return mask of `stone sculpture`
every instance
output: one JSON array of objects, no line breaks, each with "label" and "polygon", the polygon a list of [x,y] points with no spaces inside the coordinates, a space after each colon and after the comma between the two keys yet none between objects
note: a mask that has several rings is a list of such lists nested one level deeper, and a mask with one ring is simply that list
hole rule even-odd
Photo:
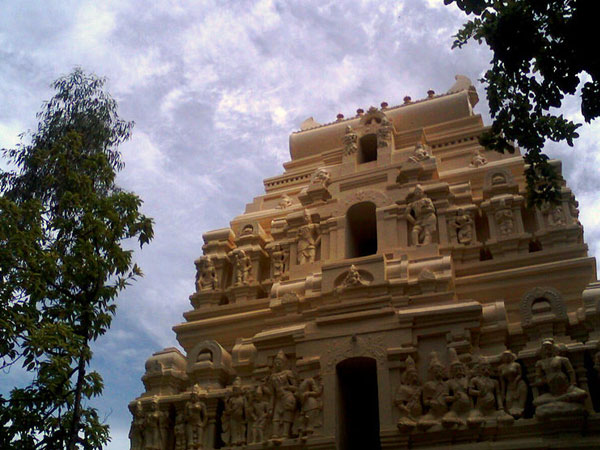
[{"label": "stone sculpture", "polygon": [[455,348],[449,349],[450,361],[450,377],[447,383],[449,394],[446,400],[449,404],[449,410],[443,417],[442,422],[445,427],[464,426],[472,408],[471,400],[468,393],[469,381],[467,374],[466,366],[459,360]]},{"label": "stone sculpture", "polygon": [[535,385],[544,392],[534,399],[533,403],[536,408],[535,417],[539,420],[545,420],[556,417],[576,417],[584,414],[585,410],[584,406],[588,395],[586,391],[576,386],[576,378],[574,370],[568,358],[558,355],[558,349],[553,339],[545,339],[540,350],[540,358],[536,363],[536,378]]},{"label": "stone sculpture", "polygon": [[522,417],[527,396],[527,386],[525,382],[522,378],[522,369],[520,364],[516,360],[516,355],[509,350],[507,350],[502,353],[500,360],[499,372],[500,378],[500,391],[505,411],[515,419]]},{"label": "stone sculpture", "polygon": [[423,398],[423,404],[426,409],[426,414],[421,417],[417,423],[418,428],[425,430],[429,429],[433,427],[439,428],[442,419],[448,411],[447,402],[449,394],[448,386],[445,380],[446,370],[444,366],[440,361],[436,351],[430,353],[430,360],[428,370],[428,379],[423,386],[422,396]]},{"label": "stone sculpture", "polygon": [[431,199],[427,197],[421,185],[416,185],[413,195],[414,199],[408,206],[408,219],[413,225],[411,235],[413,245],[426,245],[432,243],[433,234],[437,229],[437,218],[435,212],[435,208]]},{"label": "stone sculpture", "polygon": [[358,135],[354,132],[350,126],[347,126],[345,132],[343,139],[344,147],[344,155],[351,155],[358,151]]},{"label": "stone sculpture", "polygon": [[195,261],[196,271],[196,289],[197,291],[218,289],[218,278],[214,263],[209,255],[203,255]]},{"label": "stone sculpture", "polygon": [[424,149],[422,144],[418,143],[415,147],[413,153],[408,159],[410,161],[414,163],[420,163],[427,160],[431,158],[431,155]]},{"label": "stone sculpture", "polygon": [[159,410],[158,398],[154,397],[149,405],[150,410],[146,415],[144,431],[144,450],[161,450],[162,446],[160,431],[160,424],[161,414]]},{"label": "stone sculpture", "polygon": [[135,403],[135,408],[131,411],[133,416],[131,427],[129,432],[130,446],[131,450],[144,450],[144,437],[145,419],[145,415],[142,404],[139,400]]},{"label": "stone sculpture", "polygon": [[280,209],[287,209],[288,207],[292,206],[293,202],[291,198],[286,194],[283,194],[283,195],[279,201],[278,204],[277,208]]},{"label": "stone sculpture", "polygon": [[305,439],[315,432],[315,428],[319,426],[319,422],[322,405],[321,396],[322,398],[323,388],[318,378],[309,377],[303,380],[298,387],[298,396],[301,407],[301,412],[299,432],[302,439]]},{"label": "stone sculpture", "polygon": [[382,120],[381,125],[377,131],[377,144],[378,148],[387,147],[392,137],[393,127],[391,123],[385,116]]},{"label": "stone sculpture", "polygon": [[223,440],[231,446],[243,446],[246,442],[246,419],[245,415],[246,407],[246,399],[241,387],[241,379],[237,376],[232,385],[232,390],[228,395],[225,401],[225,408],[223,414]]},{"label": "stone sculpture", "polygon": [[270,410],[269,403],[264,394],[264,390],[263,386],[259,385],[254,389],[253,397],[248,409],[252,425],[251,426],[251,434],[250,439],[252,443],[260,443],[265,441],[265,431],[269,417],[272,411]]},{"label": "stone sculpture", "polygon": [[271,279],[276,280],[280,279],[282,275],[285,271],[285,267],[286,255],[282,248],[280,244],[276,244],[272,247],[271,254]]},{"label": "stone sculpture", "polygon": [[330,174],[326,169],[322,168],[318,168],[313,174],[311,177],[311,184],[316,185],[320,185],[326,188],[328,184],[329,184],[331,175]]},{"label": "stone sculpture", "polygon": [[405,432],[413,430],[416,427],[417,423],[423,412],[421,401],[422,390],[419,383],[417,370],[413,358],[409,355],[405,361],[405,369],[401,377],[400,384],[395,394],[394,403],[399,411],[399,419],[397,423],[398,429]]},{"label": "stone sculpture", "polygon": [[505,422],[512,422],[513,418],[505,413],[504,414],[499,382],[491,377],[492,373],[492,368],[486,357],[480,357],[473,367],[474,374],[469,383],[469,394],[472,399],[474,407],[467,421],[470,426],[477,426],[481,425],[487,420],[495,418]]},{"label": "stone sculpture", "polygon": [[474,224],[470,214],[465,213],[463,209],[459,209],[450,225],[453,228],[456,235],[457,242],[464,245],[468,245],[471,244],[474,238]]},{"label": "stone sculpture", "polygon": [[496,211],[494,216],[497,224],[500,235],[505,236],[512,234],[514,230],[514,224],[513,213],[510,208],[503,208]]},{"label": "stone sculpture", "polygon": [[320,244],[321,240],[318,224],[308,223],[299,228],[297,236],[297,256],[298,264],[300,265],[314,262],[316,258],[317,248]]},{"label": "stone sculpture", "polygon": [[481,155],[479,151],[476,151],[471,160],[469,167],[474,168],[478,168],[484,166],[488,162],[486,158]]},{"label": "stone sculpture", "polygon": [[233,265],[234,282],[234,286],[241,286],[249,284],[251,277],[251,273],[252,265],[251,260],[244,250],[238,248],[232,251]]},{"label": "stone sculpture", "polygon": [[291,426],[293,422],[296,409],[296,399],[295,395],[297,388],[297,381],[292,371],[286,368],[287,358],[281,349],[273,361],[272,372],[268,378],[268,383],[273,392],[273,404],[272,409],[273,413],[272,420],[273,430],[272,439],[276,440],[290,437]]},{"label": "stone sculpture", "polygon": [[343,290],[350,287],[361,286],[365,286],[369,284],[366,280],[363,279],[357,267],[354,264],[350,266],[348,273],[337,290]]},{"label": "stone sculpture", "polygon": [[196,384],[193,388],[189,399],[185,406],[185,431],[187,450],[197,450],[203,448],[204,440],[204,431],[208,421],[208,416],[206,406],[204,402],[200,400],[199,393],[199,388]]},{"label": "stone sculpture", "polygon": [[176,414],[174,429],[175,445],[175,450],[187,450],[186,433],[186,420],[185,413],[182,411]]}]

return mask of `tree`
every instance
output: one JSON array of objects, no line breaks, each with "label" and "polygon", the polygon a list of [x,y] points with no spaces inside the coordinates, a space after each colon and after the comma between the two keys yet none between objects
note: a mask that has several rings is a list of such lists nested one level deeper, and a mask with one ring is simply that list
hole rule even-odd
[{"label": "tree", "polygon": [[102,393],[102,377],[88,367],[93,354],[89,345],[107,331],[116,310],[116,297],[132,280],[143,274],[132,260],[132,251],[123,247],[124,240],[136,238],[141,247],[153,238],[153,221],[140,212],[142,201],[137,195],[120,189],[115,183],[116,173],[124,167],[117,147],[130,137],[133,123],[121,120],[117,113],[117,104],[104,89],[105,80],[77,69],[52,83],[56,93],[38,115],[38,129],[30,135],[30,142],[3,151],[15,170],[0,173],[0,366],[6,370],[19,363],[31,378],[8,394],[0,395],[0,449],[98,449],[109,440],[107,425],[101,423],[97,411],[86,404],[89,399]]},{"label": "tree", "polygon": [[588,50],[597,39],[595,33],[595,2],[591,0],[444,0],[445,4],[455,3],[463,11],[474,16],[458,31],[453,47],[461,47],[472,39],[480,43],[485,42],[493,52],[491,67],[481,80],[485,86],[493,123],[490,131],[481,137],[481,144],[494,150],[514,152],[513,142],[525,149],[525,161],[530,165],[526,172],[530,204],[541,204],[547,201],[557,201],[559,192],[559,177],[548,163],[548,157],[541,152],[546,140],[565,141],[570,147],[578,136],[577,130],[580,126],[553,111],[561,106],[565,95],[574,95],[581,84],[581,113],[587,123],[600,115],[600,58],[597,52]]}]

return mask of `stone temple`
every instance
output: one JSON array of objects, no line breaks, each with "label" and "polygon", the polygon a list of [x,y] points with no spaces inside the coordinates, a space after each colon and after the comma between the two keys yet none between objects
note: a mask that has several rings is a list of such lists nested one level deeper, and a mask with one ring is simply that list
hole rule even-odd
[{"label": "stone temple", "polygon": [[[477,139],[487,128],[473,109],[479,97],[467,77],[459,76],[449,92],[413,102],[408,96],[400,106],[359,109],[356,116],[322,125],[309,118],[289,139],[291,160],[284,164],[284,174],[264,180],[265,194],[254,199],[228,228],[205,232],[190,309],[174,330],[184,353],[170,347],[148,358],[143,377],[145,392],[129,404],[133,417],[130,434],[131,450],[187,450],[225,448],[360,449],[446,448],[452,444],[471,449],[537,449],[600,448],[600,356],[600,285],[596,280],[596,265],[584,241],[575,197],[563,180],[561,203],[535,208],[526,206],[523,156],[485,151]],[[560,161],[551,161],[560,174]]]}]

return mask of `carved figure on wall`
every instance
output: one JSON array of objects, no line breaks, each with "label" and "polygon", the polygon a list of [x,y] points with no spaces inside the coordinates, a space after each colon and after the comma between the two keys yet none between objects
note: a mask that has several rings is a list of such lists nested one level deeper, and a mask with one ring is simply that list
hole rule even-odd
[{"label": "carved figure on wall", "polygon": [[237,376],[232,385],[232,390],[228,395],[225,401],[225,408],[223,414],[223,440],[231,446],[243,446],[246,442],[246,420],[245,416],[246,406],[246,399],[241,387],[241,379]]},{"label": "carved figure on wall", "polygon": [[522,369],[520,364],[516,360],[516,355],[509,350],[507,350],[502,353],[500,360],[499,372],[500,378],[500,389],[503,400],[504,407],[506,412],[516,419],[522,417],[527,396],[527,386],[525,382],[522,378]]},{"label": "carved figure on wall", "polygon": [[512,234],[514,231],[514,222],[513,213],[510,208],[503,208],[495,211],[495,218],[498,228],[500,235],[504,236]]},{"label": "carved figure on wall", "polygon": [[272,418],[273,430],[272,439],[287,438],[290,436],[291,426],[294,420],[294,416],[296,411],[296,399],[295,395],[297,388],[297,381],[292,371],[286,368],[287,362],[287,358],[281,349],[273,361],[272,372],[268,378],[268,383],[272,390],[273,394],[273,404],[272,408],[273,414]]},{"label": "carved figure on wall", "polygon": [[144,450],[144,437],[145,419],[145,415],[141,401],[137,401],[134,408],[132,412],[133,418],[131,426],[129,433],[130,445],[130,450]]},{"label": "carved figure on wall", "polygon": [[218,289],[218,278],[214,263],[209,255],[203,255],[194,262],[196,267],[196,289],[197,291]]},{"label": "carved figure on wall", "polygon": [[169,413],[166,411],[159,411],[159,429],[160,441],[161,445],[160,449],[163,450],[167,448],[169,439],[169,431],[171,427],[171,422],[169,417]]},{"label": "carved figure on wall", "polygon": [[184,412],[177,412],[176,416],[174,428],[175,446],[175,450],[187,450],[186,433],[186,420]]},{"label": "carved figure on wall", "polygon": [[280,244],[276,244],[272,247],[271,254],[271,279],[276,280],[280,279],[282,275],[285,271],[285,264],[287,257]]},{"label": "carved figure on wall", "polygon": [[492,369],[486,357],[481,357],[475,364],[473,368],[474,375],[469,382],[469,394],[472,398],[474,407],[468,419],[469,425],[480,425],[484,423],[486,419],[497,418],[500,420],[506,416],[505,421],[512,422],[513,418],[505,413],[504,414],[499,382],[491,377],[492,373]]},{"label": "carved figure on wall", "polygon": [[369,284],[366,280],[363,279],[357,267],[353,264],[351,265],[347,274],[338,289],[342,290],[349,287],[360,286],[365,286]]},{"label": "carved figure on wall", "polygon": [[422,414],[421,396],[422,390],[419,383],[417,370],[413,358],[409,355],[405,361],[405,369],[401,377],[400,384],[395,394],[394,403],[399,411],[399,418],[397,426],[401,431],[410,431],[416,427],[418,421]]},{"label": "carved figure on wall", "polygon": [[476,168],[484,166],[488,162],[486,158],[485,157],[481,155],[479,151],[476,151],[471,160],[469,167],[474,168]]},{"label": "carved figure on wall", "polygon": [[565,221],[562,207],[560,206],[555,206],[555,207],[551,209],[549,214],[548,217],[548,222],[550,226],[563,226],[565,225]]},{"label": "carved figure on wall", "polygon": [[471,244],[474,238],[474,224],[470,214],[465,213],[463,209],[459,209],[456,214],[456,215],[451,223],[451,226],[456,234],[457,242],[461,244],[467,245]]},{"label": "carved figure on wall", "polygon": [[316,427],[320,426],[320,416],[322,408],[322,400],[323,388],[319,378],[310,377],[303,380],[298,387],[298,397],[300,402],[301,408],[300,426],[299,430],[301,439],[305,439],[314,433]]},{"label": "carved figure on wall", "polygon": [[321,239],[319,228],[318,224],[308,223],[299,228],[297,236],[297,255],[298,264],[300,265],[314,262],[316,258],[317,248],[320,245]]},{"label": "carved figure on wall", "polygon": [[449,393],[448,385],[445,380],[446,374],[446,369],[439,359],[437,352],[433,351],[430,355],[430,360],[428,370],[428,379],[423,386],[422,394],[423,402],[427,412],[421,417],[417,423],[418,428],[426,430],[432,427],[441,425],[441,420],[448,411],[447,400]]},{"label": "carved figure on wall", "polygon": [[158,398],[154,397],[150,403],[150,410],[146,415],[144,431],[144,450],[161,450],[162,443],[160,433],[160,422],[161,414],[159,410]]},{"label": "carved figure on wall", "polygon": [[535,386],[546,391],[534,399],[533,403],[536,408],[535,417],[541,420],[557,417],[574,417],[584,413],[584,406],[588,395],[586,391],[576,386],[576,376],[573,368],[568,358],[559,355],[557,347],[552,339],[546,339],[542,344],[540,355],[540,360],[536,362],[536,377]]},{"label": "carved figure on wall", "polygon": [[250,417],[252,423],[251,428],[251,434],[250,439],[252,443],[260,443],[265,441],[265,431],[268,420],[272,412],[270,408],[268,400],[266,399],[263,386],[259,385],[254,389],[253,397],[248,409]]},{"label": "carved figure on wall", "polygon": [[574,223],[578,223],[579,211],[578,206],[579,208],[579,203],[575,198],[573,195],[569,200],[569,211],[571,216]]},{"label": "carved figure on wall", "polygon": [[377,131],[377,144],[378,148],[387,147],[392,137],[393,126],[387,117],[383,117],[380,128]]},{"label": "carved figure on wall", "polygon": [[319,168],[312,174],[311,179],[311,184],[320,185],[326,188],[330,181],[330,173],[324,168]]},{"label": "carved figure on wall", "polygon": [[277,209],[286,209],[291,206],[292,206],[293,203],[291,197],[284,193],[278,203]]},{"label": "carved figure on wall", "polygon": [[208,421],[208,415],[206,406],[204,402],[199,399],[199,389],[198,385],[195,385],[192,390],[190,398],[186,404],[184,412],[185,418],[185,430],[187,445],[187,450],[195,450],[203,448],[204,436],[204,431]]},{"label": "carved figure on wall", "polygon": [[431,155],[426,151],[421,143],[417,143],[414,149],[413,154],[407,159],[410,161],[416,163],[420,163],[431,158]]},{"label": "carved figure on wall", "polygon": [[250,281],[252,265],[251,260],[244,250],[238,248],[232,251],[233,262],[234,286],[248,285]]},{"label": "carved figure on wall", "polygon": [[449,349],[450,361],[450,377],[447,382],[449,393],[447,400],[449,404],[449,410],[445,415],[442,420],[443,425],[447,427],[458,426],[464,426],[472,408],[471,398],[468,395],[469,381],[467,374],[466,366],[459,360],[455,348]]},{"label": "carved figure on wall", "polygon": [[408,219],[413,225],[411,236],[413,245],[426,245],[432,242],[433,235],[437,228],[437,218],[435,212],[435,208],[431,199],[426,196],[422,186],[418,184],[414,190],[414,199],[408,206]]},{"label": "carved figure on wall", "polygon": [[351,126],[347,126],[345,132],[343,139],[344,147],[344,155],[351,155],[358,151],[358,136],[353,130]]}]

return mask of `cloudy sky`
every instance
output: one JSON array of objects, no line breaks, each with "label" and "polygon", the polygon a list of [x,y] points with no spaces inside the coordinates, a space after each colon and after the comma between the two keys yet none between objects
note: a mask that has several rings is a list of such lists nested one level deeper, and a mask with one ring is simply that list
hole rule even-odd
[{"label": "cloudy sky", "polygon": [[[105,397],[94,402],[112,429],[111,450],[128,448],[127,436],[130,419],[126,404],[144,390],[140,380],[146,358],[163,347],[178,346],[170,327],[182,321],[182,313],[190,308],[188,297],[193,291],[194,261],[201,253],[202,232],[223,227],[244,210],[244,205],[263,192],[262,179],[282,173],[281,164],[289,159],[288,136],[309,115],[322,124],[333,120],[338,112],[350,117],[359,109],[386,102],[399,105],[406,94],[415,99],[425,98],[428,88],[442,94],[453,84],[455,74],[463,74],[477,81],[491,57],[485,48],[472,45],[462,50],[451,50],[452,36],[464,19],[460,11],[443,5],[442,0],[415,0],[181,1],[31,1],[1,0],[0,5],[0,148],[15,146],[19,133],[36,127],[35,115],[42,103],[53,95],[49,83],[78,66],[109,79],[107,88],[118,101],[122,118],[137,122],[132,140],[121,147],[126,166],[119,176],[119,184],[143,197],[145,213],[156,219],[154,242],[135,256],[146,276],[120,296],[118,313],[111,330],[95,346],[95,365],[105,377]],[[600,126],[598,122],[583,128],[575,149],[549,145],[550,155],[562,158],[564,171],[581,204],[581,218],[592,253],[596,254],[600,228],[598,174]],[[565,105],[564,114],[581,122],[576,99]],[[482,101],[476,109],[490,123],[483,90],[476,82]],[[0,376],[10,383],[18,378],[18,370]]]}]

